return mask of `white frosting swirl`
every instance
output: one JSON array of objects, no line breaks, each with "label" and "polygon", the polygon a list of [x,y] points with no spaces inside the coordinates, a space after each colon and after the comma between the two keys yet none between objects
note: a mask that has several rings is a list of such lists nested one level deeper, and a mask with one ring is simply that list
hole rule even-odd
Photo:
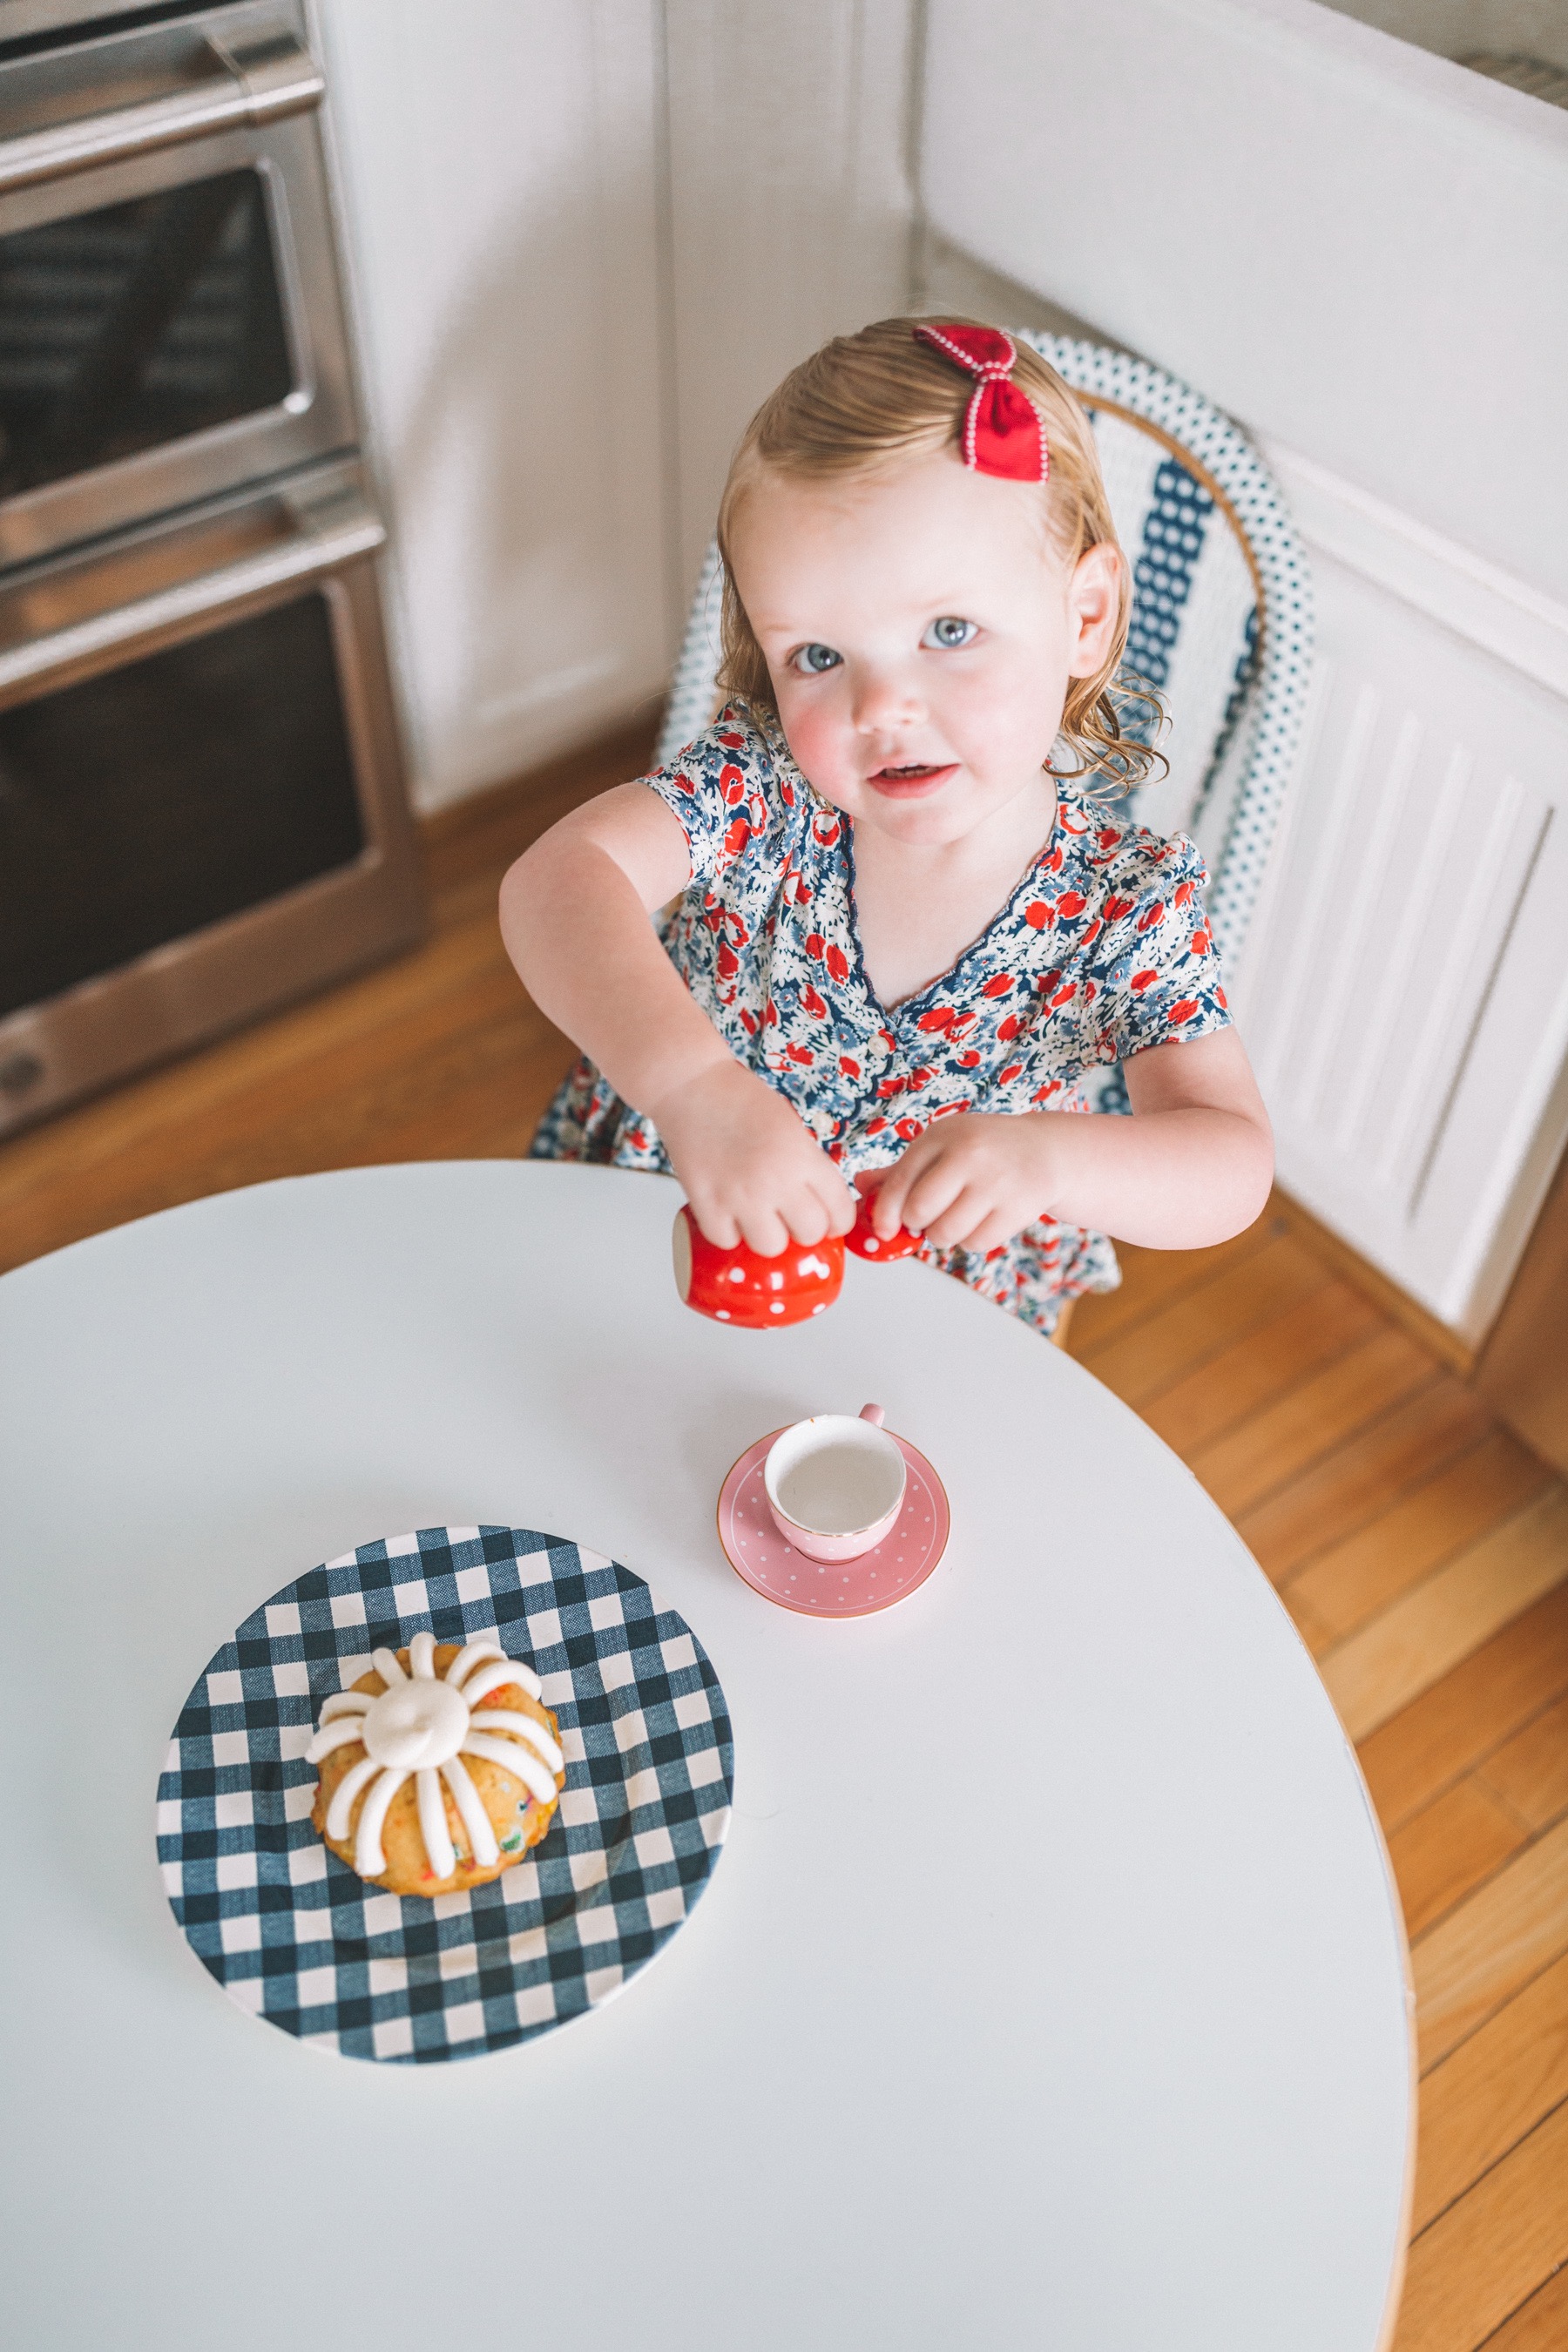
[{"label": "white frosting swirl", "polygon": [[326,1817],[327,1835],[340,1842],[347,1837],[356,1801],[364,1794],[354,1835],[354,1868],[363,1877],[374,1878],[387,1868],[381,1835],[390,1804],[412,1774],[422,1839],[433,1878],[443,1881],[458,1867],[442,1786],[449,1792],[479,1867],[492,1867],[501,1854],[493,1826],[461,1758],[466,1754],[496,1764],[516,1779],[526,1793],[523,1806],[553,1803],[564,1768],[563,1750],[546,1725],[521,1710],[486,1707],[475,1721],[475,1711],[492,1692],[511,1685],[540,1700],[542,1687],[535,1672],[484,1636],[463,1646],[442,1675],[436,1670],[434,1636],[426,1631],[415,1634],[408,1647],[409,1672],[388,1648],[374,1650],[373,1663],[385,1687],[380,1694],[353,1690],[333,1694],[324,1702],[306,1760],[317,1764],[338,1749],[357,1743],[365,1751],[335,1787]]}]

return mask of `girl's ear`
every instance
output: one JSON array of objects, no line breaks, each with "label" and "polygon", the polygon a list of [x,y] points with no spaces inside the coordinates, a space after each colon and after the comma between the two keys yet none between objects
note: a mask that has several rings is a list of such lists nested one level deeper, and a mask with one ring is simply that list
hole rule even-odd
[{"label": "girl's ear", "polygon": [[1117,546],[1102,541],[1086,551],[1076,564],[1069,583],[1068,604],[1069,627],[1068,675],[1075,677],[1093,677],[1110,658],[1120,617],[1124,559]]}]

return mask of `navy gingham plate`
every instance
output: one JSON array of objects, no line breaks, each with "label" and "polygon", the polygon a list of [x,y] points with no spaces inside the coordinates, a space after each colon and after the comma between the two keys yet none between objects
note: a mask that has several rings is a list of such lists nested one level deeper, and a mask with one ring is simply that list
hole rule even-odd
[{"label": "navy gingham plate", "polygon": [[[158,1789],[158,1854],[173,1912],[199,1959],[239,2007],[315,2045],[360,2058],[417,2063],[482,2054],[531,2038],[608,1999],[674,1935],[708,1883],[728,1826],[734,1773],[730,1720],[717,1674],[686,1622],[620,1564],[553,1537],[517,1528],[438,1527],[369,1543],[300,1577],[247,1618],[211,1661],[181,1710]],[[531,1662],[558,1719],[567,1773],[557,1815],[539,1846],[491,1884],[435,1898],[399,1897],[365,1884],[325,1847],[310,1822],[317,1774],[303,1759],[323,1699],[369,1670],[374,1647],[401,1648],[422,1628],[449,1643],[493,1633],[508,1654]]]}]

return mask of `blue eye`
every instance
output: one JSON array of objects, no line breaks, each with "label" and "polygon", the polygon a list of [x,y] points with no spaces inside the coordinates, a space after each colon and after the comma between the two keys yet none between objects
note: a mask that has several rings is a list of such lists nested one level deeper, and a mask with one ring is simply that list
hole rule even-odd
[{"label": "blue eye", "polygon": [[976,625],[971,621],[954,616],[943,616],[931,621],[921,640],[922,647],[932,649],[953,649],[968,645],[978,633]]},{"label": "blue eye", "polygon": [[801,647],[792,657],[792,666],[804,674],[819,675],[841,665],[841,657],[833,648],[819,643],[813,643]]}]

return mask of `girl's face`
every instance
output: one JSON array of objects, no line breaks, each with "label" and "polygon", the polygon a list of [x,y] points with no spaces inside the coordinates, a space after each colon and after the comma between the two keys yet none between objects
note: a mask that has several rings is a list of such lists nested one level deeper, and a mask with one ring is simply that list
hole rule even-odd
[{"label": "girl's face", "polygon": [[763,472],[742,498],[730,536],[736,585],[768,664],[784,735],[800,771],[824,797],[854,817],[919,846],[958,842],[1026,792],[1038,794],[1071,677],[1093,674],[1108,656],[1116,628],[1121,558],[1113,546],[1094,547],[1070,568],[1047,542],[1037,490],[969,469],[953,450],[903,460],[883,472],[823,483]]}]

